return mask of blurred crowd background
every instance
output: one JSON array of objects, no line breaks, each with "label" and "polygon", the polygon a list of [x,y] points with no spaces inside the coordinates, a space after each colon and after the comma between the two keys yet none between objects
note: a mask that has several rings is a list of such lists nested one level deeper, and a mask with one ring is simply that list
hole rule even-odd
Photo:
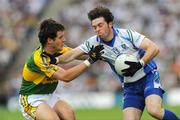
[{"label": "blurred crowd background", "polygon": [[[66,44],[71,47],[75,47],[79,45],[88,38],[93,35],[93,33],[90,22],[87,16],[88,11],[98,5],[102,5],[106,6],[111,10],[115,17],[114,26],[122,28],[128,28],[136,30],[136,31],[145,35],[156,43],[160,48],[160,53],[156,58],[164,88],[168,91],[175,88],[180,88],[180,12],[180,0],[103,0],[68,0],[68,4],[63,5],[61,0],[57,2],[56,8],[52,6],[52,2],[57,0],[0,0],[0,73],[0,105],[6,105],[9,99],[13,96],[18,96],[18,92],[21,82],[21,75],[22,67],[25,61],[24,61],[31,52],[30,50],[22,53],[21,51],[26,51],[27,47],[34,48],[34,42],[38,46],[37,27],[41,20],[45,19],[44,14],[47,14],[50,5],[57,22],[58,21],[65,25],[67,39]],[[60,84],[57,89],[58,92],[96,92],[108,91],[117,93],[122,91],[120,82],[117,77],[106,63],[102,62],[96,62],[89,70],[74,81],[67,83],[60,82]],[[76,61],[69,64],[63,65],[61,67],[67,68],[71,67],[80,61]],[[51,14],[47,16],[53,18]]]},{"label": "blurred crowd background", "polygon": [[[0,0],[0,104],[5,105],[7,102],[8,98],[18,93],[19,85],[20,83],[16,80],[21,78],[20,77],[21,71],[19,68],[22,66],[16,68],[11,71],[12,67],[13,66],[18,63],[17,58],[19,57],[20,51],[23,51],[28,45],[35,30],[35,27],[37,24],[38,19],[41,17],[49,1],[50,0]],[[16,76],[12,78],[13,82],[14,83],[11,83],[11,79],[10,78],[9,80],[11,74],[17,75]]]}]

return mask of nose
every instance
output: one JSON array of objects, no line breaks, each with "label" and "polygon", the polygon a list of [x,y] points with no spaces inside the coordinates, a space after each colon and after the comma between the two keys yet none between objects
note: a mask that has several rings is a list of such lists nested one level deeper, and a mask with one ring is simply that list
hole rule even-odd
[{"label": "nose", "polygon": [[101,29],[97,26],[95,31],[97,32]]},{"label": "nose", "polygon": [[65,37],[61,40],[64,42],[66,41]]}]

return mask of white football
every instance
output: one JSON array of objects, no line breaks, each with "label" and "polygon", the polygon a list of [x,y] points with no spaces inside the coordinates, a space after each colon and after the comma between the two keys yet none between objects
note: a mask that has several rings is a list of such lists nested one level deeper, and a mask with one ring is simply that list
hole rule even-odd
[{"label": "white football", "polygon": [[138,62],[138,58],[137,60],[136,56],[129,54],[122,54],[118,56],[115,61],[115,68],[116,72],[120,75],[122,75],[122,70],[127,68],[130,66],[128,65],[123,62],[128,61]]}]

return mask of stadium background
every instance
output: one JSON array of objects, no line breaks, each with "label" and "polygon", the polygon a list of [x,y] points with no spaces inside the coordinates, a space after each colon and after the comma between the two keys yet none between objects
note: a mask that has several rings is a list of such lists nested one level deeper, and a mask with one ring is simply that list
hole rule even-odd
[{"label": "stadium background", "polygon": [[[13,112],[19,109],[18,106],[18,92],[21,81],[21,73],[23,64],[32,50],[38,46],[37,33],[38,24],[45,18],[52,18],[64,24],[66,28],[67,45],[73,47],[77,46],[93,34],[87,15],[88,11],[98,5],[104,5],[109,7],[114,14],[115,18],[114,24],[123,28],[130,28],[144,34],[153,40],[159,45],[161,51],[156,59],[161,73],[161,78],[163,82],[163,86],[167,92],[164,97],[166,106],[174,109],[174,111],[178,112],[180,108],[180,53],[179,55],[180,47],[180,0],[141,0],[137,1],[133,0],[0,0],[0,77],[0,115],[2,115],[1,120],[8,120],[8,116],[18,120],[17,114]],[[58,87],[56,92],[70,103],[78,111],[77,115],[79,118],[86,115],[86,119],[81,120],[118,120],[123,113],[119,109],[122,104],[122,90],[120,84],[116,76],[111,72],[110,68],[107,64],[100,62],[94,64],[91,69],[76,79],[76,80],[69,83],[65,83],[61,82]],[[101,113],[96,112],[99,117],[95,118],[92,117],[91,111],[95,111],[97,108],[109,110]],[[80,61],[76,61],[69,64],[63,65],[64,68],[68,68],[78,63]],[[108,115],[112,117],[100,118],[103,116]],[[116,109],[112,115],[109,113]],[[177,115],[180,116],[180,111]],[[118,118],[113,118],[115,115]]]}]

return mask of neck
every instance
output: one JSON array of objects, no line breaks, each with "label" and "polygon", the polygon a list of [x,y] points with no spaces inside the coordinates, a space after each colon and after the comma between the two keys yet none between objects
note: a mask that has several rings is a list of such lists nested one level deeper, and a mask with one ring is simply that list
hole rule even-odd
[{"label": "neck", "polygon": [[55,53],[56,52],[53,47],[49,46],[45,46],[44,49],[44,50],[47,54],[51,54],[51,55]]}]

